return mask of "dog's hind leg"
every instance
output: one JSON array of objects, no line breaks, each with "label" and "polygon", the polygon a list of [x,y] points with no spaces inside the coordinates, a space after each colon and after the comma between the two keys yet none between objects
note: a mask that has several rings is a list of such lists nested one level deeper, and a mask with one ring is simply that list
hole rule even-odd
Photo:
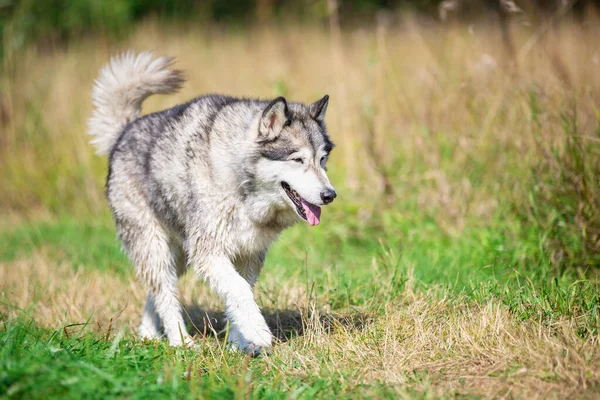
[{"label": "dog's hind leg", "polygon": [[178,246],[171,240],[170,236],[150,212],[139,211],[135,213],[127,213],[138,217],[134,220],[115,217],[118,231],[129,257],[135,266],[138,275],[142,281],[149,289],[149,295],[139,331],[141,334],[148,333],[152,338],[157,332],[157,321],[162,322],[165,334],[171,345],[176,346],[193,343],[185,327],[181,308],[178,298],[177,286],[180,252]]},{"label": "dog's hind leg", "polygon": [[143,315],[141,324],[138,329],[138,334],[144,339],[154,339],[160,337],[160,318],[156,310],[154,299],[151,291],[148,291],[147,299]]}]

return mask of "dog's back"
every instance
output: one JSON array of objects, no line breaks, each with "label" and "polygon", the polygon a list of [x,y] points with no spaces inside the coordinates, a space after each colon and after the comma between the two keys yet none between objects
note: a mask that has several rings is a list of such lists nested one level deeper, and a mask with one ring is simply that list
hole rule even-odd
[{"label": "dog's back", "polygon": [[[192,185],[190,172],[193,168],[195,184],[202,183],[207,191],[223,191],[219,186],[224,182],[213,180],[214,174],[210,160],[211,142],[210,135],[217,115],[225,107],[231,105],[239,100],[229,97],[217,95],[207,95],[169,109],[140,117],[125,125],[110,152],[109,161],[110,170],[107,179],[107,195],[111,205],[117,205],[122,189],[137,190],[142,194],[148,205],[165,226],[179,235],[183,235],[187,205],[191,200],[190,188]],[[235,146],[234,139],[229,144]]]}]

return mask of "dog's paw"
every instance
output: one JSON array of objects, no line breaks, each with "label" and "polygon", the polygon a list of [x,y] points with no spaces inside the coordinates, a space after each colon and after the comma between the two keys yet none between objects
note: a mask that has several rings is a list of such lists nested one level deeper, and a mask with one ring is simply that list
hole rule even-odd
[{"label": "dog's paw", "polygon": [[241,350],[252,357],[264,356],[268,354],[269,350],[269,347],[263,347],[257,346],[253,344],[251,344]]},{"label": "dog's paw", "polygon": [[258,346],[254,344],[243,341],[239,341],[235,342],[228,342],[228,348],[233,351],[246,353],[252,357],[257,357],[261,355],[267,355],[270,347],[264,347]]},{"label": "dog's paw", "polygon": [[152,326],[149,326],[141,324],[138,328],[137,332],[140,338],[144,340],[150,340],[157,339],[161,338],[161,333]]},{"label": "dog's paw", "polygon": [[199,348],[199,345],[195,343],[191,337],[191,336],[187,335],[182,337],[180,336],[173,338],[169,339],[169,345],[173,347],[195,348]]},{"label": "dog's paw", "polygon": [[266,354],[272,342],[272,335],[267,326],[259,330],[250,328],[249,333],[242,333],[242,331],[234,327],[230,329],[228,337],[228,345],[230,349],[244,352],[254,357]]}]

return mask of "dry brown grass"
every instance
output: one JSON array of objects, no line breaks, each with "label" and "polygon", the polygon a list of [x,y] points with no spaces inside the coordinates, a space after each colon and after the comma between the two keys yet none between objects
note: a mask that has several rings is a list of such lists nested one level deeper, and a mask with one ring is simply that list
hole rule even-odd
[{"label": "dry brown grass", "polygon": [[[411,391],[426,391],[432,396],[454,393],[500,398],[512,397],[543,398],[593,398],[592,391],[600,383],[600,348],[597,335],[583,341],[577,334],[574,322],[563,318],[549,325],[530,320],[518,321],[496,300],[485,304],[459,301],[442,295],[434,289],[427,292],[414,292],[409,285],[405,293],[376,315],[361,315],[358,309],[347,315],[332,315],[313,301],[308,300],[299,282],[288,282],[281,292],[277,312],[266,311],[269,323],[283,341],[275,347],[270,357],[263,358],[265,369],[275,369],[288,377],[327,375],[336,370],[348,386],[378,382],[396,387],[400,396],[408,396]],[[0,266],[0,281],[2,285],[2,302],[0,313],[10,318],[18,316],[24,308],[39,326],[53,328],[90,321],[90,328],[110,338],[123,328],[130,332],[136,327],[145,296],[136,283],[107,273],[79,270],[74,273],[72,265],[57,265],[42,254]],[[192,313],[192,321],[209,335],[195,337],[198,342],[219,352],[221,344],[211,333],[222,328],[222,314],[214,311],[220,306],[210,292],[187,277],[180,286],[186,307]],[[193,305],[197,301],[210,312],[205,314]],[[203,326],[206,316],[211,319],[212,325]]]},{"label": "dry brown grass", "polygon": [[[515,43],[527,49],[518,61],[507,59],[499,32],[489,26],[457,27],[422,26],[408,19],[399,28],[387,27],[344,32],[339,42],[331,43],[326,30],[292,26],[281,29],[251,29],[243,35],[193,27],[171,30],[150,22],[139,27],[131,38],[118,45],[87,39],[66,49],[45,53],[31,49],[6,60],[4,65],[5,103],[9,117],[0,146],[0,166],[5,175],[0,203],[5,212],[33,213],[37,209],[63,210],[67,204],[71,213],[103,209],[104,161],[94,156],[87,142],[85,120],[90,116],[90,88],[99,68],[116,52],[130,48],[175,56],[189,81],[181,93],[167,97],[151,97],[145,107],[146,112],[177,104],[203,93],[216,92],[237,95],[271,97],[280,94],[302,101],[310,101],[328,92],[333,96],[328,119],[331,133],[339,148],[332,161],[340,166],[332,171],[357,183],[360,197],[373,199],[373,193],[412,191],[420,193],[420,204],[451,231],[463,228],[467,212],[486,219],[492,216],[498,204],[498,189],[515,192],[515,181],[524,179],[524,166],[535,166],[544,149],[566,142],[561,120],[565,107],[576,100],[578,121],[582,134],[587,135],[597,126],[596,106],[600,89],[599,54],[594,45],[599,31],[594,24],[585,29],[568,24],[539,38],[531,48],[527,40],[533,32],[515,26]],[[464,170],[481,170],[480,181],[474,182],[465,177]],[[533,130],[531,97],[535,94],[539,114]],[[342,171],[341,165],[352,165],[352,170]],[[335,61],[341,53],[344,62]]]},{"label": "dry brown grass", "polygon": [[[117,275],[100,271],[79,269],[70,264],[58,264],[42,252],[38,252],[31,257],[0,265],[0,275],[2,302],[0,306],[0,314],[14,319],[25,311],[39,326],[50,329],[65,325],[83,323],[89,320],[93,329],[105,329],[111,324],[129,329],[136,329],[147,294],[139,283],[133,277],[125,279]],[[223,309],[221,303],[217,296],[192,274],[188,274],[179,283],[180,295],[190,321],[200,333],[206,333],[205,329],[223,329],[223,314],[215,310]],[[268,280],[262,283],[262,303],[281,311],[282,316],[296,321],[283,321],[283,328],[303,329],[297,305],[306,303],[305,286],[292,281],[277,285],[276,291],[268,289],[276,284]],[[280,314],[277,310],[273,315],[268,315],[277,328],[277,320]],[[213,326],[204,327],[209,318]],[[279,333],[284,340],[288,331]]]}]

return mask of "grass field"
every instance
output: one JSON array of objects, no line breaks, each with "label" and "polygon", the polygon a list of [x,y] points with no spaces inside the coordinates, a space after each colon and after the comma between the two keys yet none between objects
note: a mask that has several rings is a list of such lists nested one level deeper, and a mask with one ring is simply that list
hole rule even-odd
[{"label": "grass field", "polygon": [[[551,29],[514,26],[512,51],[493,26],[438,26],[407,19],[398,27],[379,26],[338,32],[319,27],[286,26],[238,31],[188,25],[164,26],[148,20],[120,43],[92,36],[60,48],[31,48],[7,54],[2,68],[0,163],[0,398],[191,398],[214,397],[237,398],[445,398],[458,397],[533,398],[598,398],[600,394],[599,292],[600,236],[600,53],[597,48],[598,24],[581,27],[566,23]],[[228,351],[221,304],[203,283],[188,275],[181,283],[182,298],[199,349],[173,349],[163,341],[143,342],[133,335],[146,297],[119,245],[103,194],[106,160],[94,155],[85,134],[93,78],[112,53],[129,48],[176,56],[189,81],[178,95],[148,99],[144,111],[159,110],[206,92],[267,97],[281,95],[308,103],[329,92],[328,128],[337,145],[328,168],[340,197],[323,211],[322,224],[314,229],[303,223],[286,231],[270,252],[255,292],[278,342],[268,356],[253,359]]]}]

